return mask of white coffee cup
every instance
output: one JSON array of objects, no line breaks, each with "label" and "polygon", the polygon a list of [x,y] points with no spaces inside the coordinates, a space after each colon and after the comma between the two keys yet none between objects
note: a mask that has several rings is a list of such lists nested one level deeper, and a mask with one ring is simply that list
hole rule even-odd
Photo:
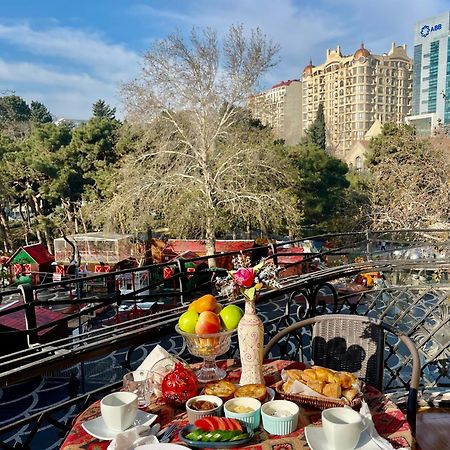
[{"label": "white coffee cup", "polygon": [[359,440],[361,434],[365,427],[361,415],[357,412],[348,407],[336,407],[322,411],[322,424],[325,436],[331,447],[336,450],[351,450],[355,448]]},{"label": "white coffee cup", "polygon": [[102,417],[107,427],[115,431],[122,431],[130,427],[133,423],[137,413],[138,407],[138,397],[135,393],[125,392],[116,392],[106,396],[101,400],[100,407]]}]

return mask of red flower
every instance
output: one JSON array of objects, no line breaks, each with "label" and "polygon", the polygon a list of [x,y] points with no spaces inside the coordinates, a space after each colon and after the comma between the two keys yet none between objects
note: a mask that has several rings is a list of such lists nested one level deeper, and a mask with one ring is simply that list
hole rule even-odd
[{"label": "red flower", "polygon": [[239,286],[248,288],[252,286],[254,282],[255,276],[255,274],[252,268],[239,268],[237,271],[232,274],[233,278],[238,285]]}]

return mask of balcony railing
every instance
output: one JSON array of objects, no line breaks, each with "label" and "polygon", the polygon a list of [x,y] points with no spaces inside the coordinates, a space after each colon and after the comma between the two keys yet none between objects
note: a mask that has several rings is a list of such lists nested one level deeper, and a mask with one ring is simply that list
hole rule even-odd
[{"label": "balcony railing", "polygon": [[[173,262],[39,286],[30,286],[0,293],[2,301],[22,296],[24,303],[9,309],[26,315],[28,326],[26,331],[1,333],[2,343],[24,334],[29,342],[28,348],[0,358],[0,378],[3,388],[2,404],[9,407],[0,409],[0,448],[56,448],[70,426],[71,419],[89,403],[121,385],[121,377],[128,370],[138,365],[158,342],[172,353],[179,353],[189,361],[195,360],[185,351],[182,339],[172,331],[180,313],[190,299],[211,290],[217,271],[187,272],[186,265],[193,260],[179,260]],[[398,232],[342,234],[325,237],[333,247],[317,254],[304,254],[302,261],[285,265],[286,273],[299,265],[298,274],[284,278],[282,290],[263,292],[258,311],[265,324],[266,342],[280,329],[302,318],[325,313],[346,313],[368,315],[379,318],[401,329],[417,343],[422,361],[422,390],[423,394],[441,392],[449,389],[449,289],[450,251],[445,240],[438,242],[440,259],[428,253],[437,245],[435,240],[432,245],[422,239],[411,242],[417,231],[404,230],[400,240]],[[53,342],[39,343],[41,332],[56,324],[36,325],[36,308],[40,306],[47,308],[70,306],[71,310],[65,319],[74,332],[71,336]],[[385,375],[385,391],[401,396],[409,372],[407,361],[393,358],[388,351]],[[382,271],[385,278],[376,288],[359,292],[348,291],[344,280],[361,272]],[[147,285],[125,294],[118,291],[114,281],[117,276],[146,272],[149,280]],[[248,249],[249,254],[269,255],[276,262],[289,255],[286,245],[298,245],[299,241]],[[363,262],[327,267],[322,264],[325,260],[346,263],[351,254],[363,255]],[[68,292],[76,291],[72,299],[47,299],[49,292]],[[128,302],[131,306],[131,320],[121,321],[119,308]],[[143,302],[153,303],[147,316],[137,317],[136,308]],[[90,280],[103,282],[105,289],[100,292],[91,292],[88,287]],[[165,266],[174,269],[171,276],[164,279],[161,274]],[[230,350],[230,356],[238,356],[235,341]],[[319,270],[311,272],[311,266],[317,267],[317,258],[321,259]],[[391,241],[401,241],[405,243],[394,248]],[[428,401],[435,401],[432,394],[422,397]],[[409,255],[420,259],[396,259]],[[380,249],[381,244],[387,245],[391,250]],[[387,342],[393,349],[398,342]],[[235,252],[215,256],[222,258]],[[302,350],[308,358],[308,347]],[[8,310],[2,310],[0,316],[6,314]],[[207,257],[194,259],[206,261]],[[32,387],[32,393],[24,395]]]}]

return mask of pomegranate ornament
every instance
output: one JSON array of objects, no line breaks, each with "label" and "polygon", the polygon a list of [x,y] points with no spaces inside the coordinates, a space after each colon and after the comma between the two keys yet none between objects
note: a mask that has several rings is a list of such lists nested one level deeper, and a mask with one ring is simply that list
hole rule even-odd
[{"label": "pomegranate ornament", "polygon": [[164,401],[170,404],[184,404],[189,399],[197,395],[198,389],[198,381],[194,372],[190,369],[180,362],[176,362],[173,370],[165,375],[162,381],[161,390]]}]

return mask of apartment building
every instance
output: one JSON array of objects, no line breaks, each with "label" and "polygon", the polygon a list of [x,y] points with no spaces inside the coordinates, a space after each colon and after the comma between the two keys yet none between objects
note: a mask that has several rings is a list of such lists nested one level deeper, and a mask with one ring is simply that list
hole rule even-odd
[{"label": "apartment building", "polygon": [[450,124],[450,11],[446,13],[417,22],[415,26],[414,39],[414,59],[412,105],[412,116],[407,118],[408,122],[416,126],[419,135],[430,135],[435,127],[439,122],[446,127]]},{"label": "apartment building", "polygon": [[353,55],[344,56],[339,46],[334,50],[327,50],[325,63],[315,66],[311,62],[305,68],[301,77],[303,94],[302,115],[302,128],[306,129],[315,119],[319,104],[323,102],[327,133],[327,146],[334,155],[345,160],[355,142],[362,140],[375,121],[402,123],[410,112],[411,108],[412,78],[412,60],[408,57],[406,45],[397,46],[394,42],[389,51],[382,55],[373,54],[362,45]]},{"label": "apartment building", "polygon": [[299,143],[303,135],[301,107],[302,109],[302,83],[298,80],[283,81],[273,86],[269,90],[253,96],[249,99],[248,106],[254,117],[258,118],[264,125],[270,125],[278,137],[284,140],[287,145],[294,145]]}]

